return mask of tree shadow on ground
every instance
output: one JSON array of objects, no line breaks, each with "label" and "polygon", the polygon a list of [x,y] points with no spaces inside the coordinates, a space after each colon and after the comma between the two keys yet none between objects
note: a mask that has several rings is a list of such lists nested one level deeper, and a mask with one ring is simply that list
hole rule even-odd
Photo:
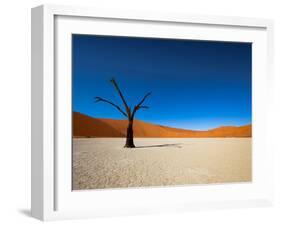
[{"label": "tree shadow on ground", "polygon": [[176,143],[172,144],[166,144],[152,145],[137,146],[134,148],[146,148],[161,147],[174,147],[181,148],[181,143]]}]

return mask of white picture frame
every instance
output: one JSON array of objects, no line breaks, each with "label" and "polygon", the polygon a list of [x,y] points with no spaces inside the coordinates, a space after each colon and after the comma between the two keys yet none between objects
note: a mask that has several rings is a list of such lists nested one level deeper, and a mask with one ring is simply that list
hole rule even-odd
[{"label": "white picture frame", "polygon": [[[273,166],[272,151],[269,147],[266,138],[271,133],[267,129],[266,118],[270,115],[273,78],[273,21],[265,19],[213,16],[155,13],[151,12],[113,11],[79,7],[48,5],[44,5],[32,9],[32,187],[31,213],[33,217],[43,220],[49,220],[150,213],[193,210],[198,209],[247,207],[273,205]],[[71,56],[69,41],[69,35],[73,32],[79,33],[108,34],[134,36],[154,36],[152,30],[158,29],[155,37],[168,37],[187,38],[185,33],[180,32],[189,26],[189,39],[233,41],[251,41],[256,44],[253,50],[253,56],[255,60],[253,66],[253,163],[253,182],[249,184],[235,184],[203,185],[160,188],[130,189],[119,189],[115,190],[72,192],[69,186],[71,182],[71,148],[68,142],[64,142],[63,138],[71,136],[69,132],[71,125],[64,124],[64,118],[69,119],[66,112],[69,108],[71,76],[71,71],[69,63]],[[106,26],[98,25],[106,20]]]}]

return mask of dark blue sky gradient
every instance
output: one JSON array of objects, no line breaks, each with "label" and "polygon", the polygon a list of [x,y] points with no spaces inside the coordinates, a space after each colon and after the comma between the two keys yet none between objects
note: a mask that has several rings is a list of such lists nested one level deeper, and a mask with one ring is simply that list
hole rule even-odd
[{"label": "dark blue sky gradient", "polygon": [[105,118],[124,119],[123,115],[111,106],[105,103],[94,103],[94,96],[100,96],[113,101],[123,107],[119,97],[109,80],[114,77],[125,96],[129,105],[133,107],[149,90],[152,94],[145,103],[151,107],[147,110],[139,110],[135,118],[148,122],[180,128],[201,130],[228,125],[242,125],[251,124],[251,43],[240,43],[205,41],[141,38],[104,36],[73,35],[73,110],[98,118]]}]

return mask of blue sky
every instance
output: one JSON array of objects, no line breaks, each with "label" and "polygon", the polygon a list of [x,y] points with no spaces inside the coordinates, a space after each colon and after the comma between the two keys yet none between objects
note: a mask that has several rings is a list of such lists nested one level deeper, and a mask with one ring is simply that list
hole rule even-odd
[{"label": "blue sky", "polygon": [[147,122],[180,128],[202,130],[229,125],[239,126],[251,123],[251,85],[252,51],[251,43],[242,43],[164,39],[79,35],[73,35],[72,40],[73,82],[73,110],[98,118],[105,118],[124,119],[123,115],[111,106],[105,103],[94,103],[94,97],[99,96],[110,100],[122,106],[122,102],[109,80],[114,77],[126,98],[129,105],[133,107],[150,90],[152,94],[145,103],[151,107],[146,110],[141,110],[137,112],[136,118]]}]

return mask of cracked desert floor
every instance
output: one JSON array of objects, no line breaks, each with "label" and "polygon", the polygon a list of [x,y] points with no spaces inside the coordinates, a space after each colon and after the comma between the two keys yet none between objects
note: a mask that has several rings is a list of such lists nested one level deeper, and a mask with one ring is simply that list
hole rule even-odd
[{"label": "cracked desert floor", "polygon": [[125,142],[125,138],[73,138],[73,190],[112,188],[137,187],[155,186],[199,184],[224,183],[237,182],[250,182],[252,177],[251,148],[251,138],[135,138],[134,141],[137,148],[132,149],[122,148]]}]

